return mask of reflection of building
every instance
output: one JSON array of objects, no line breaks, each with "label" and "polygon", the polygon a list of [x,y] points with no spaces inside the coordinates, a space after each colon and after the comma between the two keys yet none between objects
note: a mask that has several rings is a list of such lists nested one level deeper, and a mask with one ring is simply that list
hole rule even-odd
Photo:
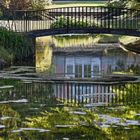
[{"label": "reflection of building", "polygon": [[54,61],[55,72],[56,76],[62,77],[77,78],[92,78],[97,77],[101,75],[110,74],[115,71],[127,71],[128,68],[132,65],[139,65],[140,63],[140,56],[136,56],[133,54],[132,53],[130,58],[130,54],[127,53],[129,52],[124,52],[119,46],[118,44],[112,44],[108,46],[106,45],[96,45],[91,47],[89,46],[74,47],[64,48],[55,48],[53,52],[54,53],[53,58],[54,56],[53,63]]},{"label": "reflection of building", "polygon": [[84,56],[86,57],[80,56],[78,57],[74,56],[68,56],[70,57],[65,57],[65,67],[64,65],[65,75],[66,77],[81,78],[81,77],[84,78],[94,77],[95,75],[99,74],[101,66],[101,62],[100,58],[96,57],[92,57]]},{"label": "reflection of building", "polygon": [[[79,102],[89,103],[108,103],[113,102],[113,98],[117,101],[117,90],[120,86],[122,92],[122,86],[113,85],[111,81],[110,85],[109,82],[103,82],[105,77],[101,77],[107,75],[114,74],[114,72],[127,72],[131,69],[135,70],[135,72],[140,72],[140,56],[129,52],[126,52],[120,48],[118,43],[110,44],[95,44],[92,36],[90,37],[85,36],[81,35],[83,36],[79,36],[73,37],[74,36],[62,37],[57,36],[53,38],[53,41],[51,37],[43,38],[38,38],[37,41],[36,66],[38,72],[51,72],[44,75],[49,79],[56,81],[56,82],[53,86],[55,96],[60,99],[64,100],[66,99],[70,101]],[[125,95],[122,93],[121,99]],[[118,93],[121,94],[121,92]]]},{"label": "reflection of building", "polygon": [[[98,78],[102,78],[102,75],[111,74],[112,72],[119,71],[127,71],[128,68],[132,65],[140,65],[140,56],[137,56],[133,54],[130,55],[128,52],[124,52],[119,46],[119,44],[102,45],[100,44],[101,45],[87,46],[74,47],[62,48],[55,48],[53,51],[53,61],[55,69],[55,76],[63,79],[64,78],[71,79],[75,80],[79,78],[83,81],[84,79],[88,79],[92,80]],[[111,85],[101,84],[97,83],[91,84],[86,84],[86,82],[83,84],[78,84],[80,83],[74,84],[60,84],[55,87],[54,88],[55,93],[56,97],[63,99],[73,100],[76,102],[82,102],[91,104],[92,103],[101,103],[106,104],[113,102],[116,96],[115,90],[113,86]]]}]

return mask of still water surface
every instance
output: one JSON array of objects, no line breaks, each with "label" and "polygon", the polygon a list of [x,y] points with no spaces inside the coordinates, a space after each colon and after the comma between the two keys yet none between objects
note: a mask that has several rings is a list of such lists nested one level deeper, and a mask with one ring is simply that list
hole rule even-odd
[{"label": "still water surface", "polygon": [[[135,140],[139,140],[140,136],[140,106],[138,101],[135,105],[100,107],[87,108],[77,104],[66,104],[52,94],[54,90],[52,83],[46,83],[40,79],[47,79],[48,75],[54,78],[54,74],[58,78],[93,78],[102,78],[102,76],[113,74],[122,74],[132,76],[139,77],[139,68],[140,60],[139,55],[124,51],[117,48],[110,50],[105,47],[105,49],[98,50],[98,53],[92,49],[93,53],[89,53],[86,49],[86,53],[78,55],[78,57],[74,51],[70,52],[66,49],[65,54],[63,49],[55,49],[54,46],[58,46],[63,48],[67,43],[68,47],[74,46],[91,46],[93,43],[93,38],[89,37],[84,37],[82,41],[78,38],[73,38],[69,41],[65,39],[53,40],[55,38],[40,39],[37,45],[36,54],[36,68],[34,67],[13,66],[9,69],[1,70],[0,76],[5,79],[0,80],[0,139],[5,140],[95,140]],[[81,77],[76,77],[77,75],[74,70],[77,64],[82,65],[82,71]],[[88,63],[91,73],[90,77],[85,77],[84,70],[84,65]],[[94,69],[92,73],[91,71],[92,64],[95,69],[95,63],[89,63],[96,57],[100,62],[96,65],[96,75]],[[69,68],[69,64],[73,66],[72,73],[67,73],[67,65]],[[68,63],[60,63],[64,70],[59,69],[60,59]],[[73,64],[68,62],[73,59],[74,59]],[[82,60],[80,64],[77,58]],[[87,59],[84,61],[85,55]],[[64,54],[62,56],[61,50]],[[47,47],[51,44],[50,48]],[[130,92],[136,91],[134,90]]]}]

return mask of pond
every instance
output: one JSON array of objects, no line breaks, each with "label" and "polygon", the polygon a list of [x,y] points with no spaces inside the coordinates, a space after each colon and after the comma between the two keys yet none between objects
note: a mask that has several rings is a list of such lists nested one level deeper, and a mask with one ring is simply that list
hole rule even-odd
[{"label": "pond", "polygon": [[91,140],[95,139],[104,140],[131,140],[140,138],[140,99],[139,95],[140,91],[140,83],[139,79],[140,73],[140,56],[131,52],[127,52],[120,48],[117,43],[103,44],[96,44],[93,36],[62,36],[38,38],[36,46],[36,66],[12,66],[0,71],[0,139],[5,140],[75,140]]},{"label": "pond", "polygon": [[127,51],[121,48],[120,44],[116,43],[118,39],[111,39],[114,37],[110,36],[106,40],[110,43],[104,43],[105,41],[101,38],[103,37],[84,35],[67,36],[69,35],[66,36],[41,37],[36,39],[36,68],[37,72],[50,72],[49,75],[52,74],[56,76],[54,77],[70,77],[83,78],[96,77],[100,75],[119,74],[140,74],[139,72],[140,68],[139,64],[140,62],[140,55]]}]

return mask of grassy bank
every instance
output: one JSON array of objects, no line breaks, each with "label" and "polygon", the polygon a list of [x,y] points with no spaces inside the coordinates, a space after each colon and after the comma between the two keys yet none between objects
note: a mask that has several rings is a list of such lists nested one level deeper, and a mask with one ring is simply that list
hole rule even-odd
[{"label": "grassy bank", "polygon": [[54,3],[46,8],[56,8],[65,7],[69,7],[84,6],[103,6],[107,3],[106,2],[102,1],[91,1],[93,2],[89,1],[79,1],[81,2],[75,1],[70,1],[66,2],[52,2]]}]

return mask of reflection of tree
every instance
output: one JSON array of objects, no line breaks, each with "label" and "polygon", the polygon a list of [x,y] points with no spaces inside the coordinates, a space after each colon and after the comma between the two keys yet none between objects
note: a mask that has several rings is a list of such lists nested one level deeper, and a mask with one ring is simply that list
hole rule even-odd
[{"label": "reflection of tree", "polygon": [[[49,129],[54,139],[56,139],[66,137],[73,139],[85,139],[83,140],[96,138],[102,140],[102,139],[121,140],[135,139],[139,138],[140,134],[139,127],[129,126],[130,130],[125,129],[125,127],[121,126],[105,128],[100,128],[95,124],[99,124],[96,122],[101,122],[104,120],[99,119],[98,115],[94,112],[83,109],[84,112],[86,112],[86,115],[74,114],[72,113],[74,108],[73,109],[67,108],[63,109],[58,108],[52,109],[48,112],[48,111],[42,113],[41,116],[29,118],[28,117],[26,123],[28,127],[33,127]],[[134,109],[127,107],[128,108],[124,108],[116,110],[117,109],[112,110],[101,108],[99,108],[98,113],[106,113],[118,117],[122,117],[122,120],[127,118],[131,119],[130,118],[134,119],[134,114],[132,118],[132,112],[136,109],[132,110]],[[64,126],[66,126],[69,125],[69,127],[61,128]],[[56,125],[58,126],[59,124],[59,129]],[[48,136],[50,136],[49,133]]]},{"label": "reflection of tree", "polygon": [[139,104],[140,99],[139,95],[140,89],[140,83],[127,83],[129,84],[125,84],[122,88],[118,88],[118,95],[119,101],[123,103],[123,104],[127,103],[125,104],[130,105]]},{"label": "reflection of tree", "polygon": [[[17,129],[18,125],[20,122],[21,121],[19,117],[21,116],[14,110],[9,106],[11,105],[0,105],[0,115],[1,119],[0,120],[0,124],[5,125],[6,129],[11,129],[9,130],[16,129]],[[3,130],[4,134],[5,132],[4,131],[6,130]],[[8,132],[7,130],[6,132]],[[2,134],[2,131],[1,132]]]},{"label": "reflection of tree", "polygon": [[128,67],[128,71],[133,72],[135,74],[136,74],[140,75],[140,66],[138,64],[136,65],[133,64]]},{"label": "reflection of tree", "polygon": [[[133,139],[137,140],[140,136],[140,132],[138,128],[136,129],[135,127],[135,129],[127,127],[129,128],[127,129],[123,128],[125,127],[119,126],[121,127],[113,128],[114,127],[105,129],[106,134],[108,134],[108,138],[112,140],[130,140],[132,139],[135,140]],[[129,129],[131,130],[128,130]]]},{"label": "reflection of tree", "polygon": [[37,82],[32,82],[34,83],[30,82],[24,83],[20,81],[17,81],[17,83],[12,83],[13,80],[10,80],[3,83],[1,81],[0,84],[5,85],[5,86],[8,85],[13,85],[13,87],[9,88],[1,88],[0,100],[5,101],[12,100],[16,100],[24,98],[28,99],[29,102],[48,103],[52,104],[54,103],[53,100],[54,99],[53,92],[53,88],[52,84],[41,82],[43,83]]},{"label": "reflection of tree", "polygon": [[43,47],[37,46],[36,55],[36,68],[37,72],[51,72],[49,70],[51,69],[52,63],[52,48],[51,47],[46,45],[46,46]]},{"label": "reflection of tree", "polygon": [[[112,124],[112,127],[108,128],[104,128],[103,130],[106,134],[108,138],[108,139],[115,140],[126,140],[137,139],[135,140],[139,139],[140,135],[140,127],[138,126],[133,126],[133,125],[126,127],[128,126],[117,126],[118,125]],[[104,109],[103,107],[98,108],[97,111],[98,113],[107,114],[107,115],[119,118],[123,118],[121,120],[122,123],[126,121],[127,120],[139,120],[139,116],[136,116],[137,112],[138,114],[139,112],[140,105],[138,103],[137,105],[125,106],[108,108]],[[118,127],[113,127],[116,126]]]},{"label": "reflection of tree", "polygon": [[117,67],[118,65],[119,70],[122,70],[120,71],[124,70],[125,66],[124,62],[123,61],[119,59],[116,63]]},{"label": "reflection of tree", "polygon": [[[6,105],[0,105],[0,117],[13,117],[4,120],[0,120],[0,124],[5,125],[9,131],[5,130],[0,133],[1,135],[5,131],[5,136],[15,140],[23,139],[27,139],[32,140],[39,139],[43,140],[44,139],[52,140],[57,139],[61,139],[65,137],[68,137],[72,139],[79,139],[83,140],[92,139],[99,139],[104,140],[108,139],[115,140],[121,140],[136,139],[140,137],[140,132],[138,127],[134,126],[128,126],[131,130],[126,130],[122,127],[113,128],[113,127],[101,129],[98,125],[102,121],[95,112],[86,109],[82,109],[81,108],[82,112],[86,112],[86,114],[82,115],[74,113],[76,110],[80,110],[75,107],[71,108],[66,107],[62,108],[50,108],[49,106],[56,106],[56,101],[52,94],[53,92],[53,87],[51,87],[51,84],[43,82],[41,83],[34,82],[32,83],[25,83],[19,82],[14,84],[15,87],[9,92],[7,88],[4,92],[4,88],[1,94],[3,94],[5,100],[18,99],[22,97],[27,98],[31,103],[26,104]],[[100,109],[98,113],[101,114],[111,114],[112,116],[119,117],[123,118],[124,122],[127,119],[136,119],[136,113],[139,113],[139,94],[140,84],[136,83],[130,84],[121,84],[116,88],[114,93],[122,95],[119,98],[119,103],[124,101],[129,103],[136,103],[135,106],[129,106],[122,108],[119,107],[117,111],[115,108],[112,110],[102,108],[102,110]],[[20,133],[7,133],[14,129],[18,129],[18,125],[20,127],[29,127],[42,128],[52,130],[49,132],[41,133],[34,131],[24,131]],[[29,112],[29,108],[34,107],[34,103],[38,104],[38,108],[41,102],[47,106],[48,111],[43,112],[39,116],[39,111]],[[23,118],[28,115],[27,121],[22,123],[20,118],[25,119]],[[55,126],[57,125],[66,126],[66,128],[62,128],[61,126]],[[6,82],[7,86],[10,82]],[[28,117],[32,115],[34,117]],[[65,125],[70,125],[68,127]],[[43,110],[47,108],[42,109]]]},{"label": "reflection of tree", "polygon": [[7,137],[11,140],[54,140],[52,137],[52,136],[47,133],[40,133],[36,131],[24,131],[20,133],[13,133],[9,134],[9,137]]},{"label": "reflection of tree", "polygon": [[96,124],[96,122],[98,119],[98,115],[91,111],[85,110],[83,110],[87,113],[84,115],[72,114],[73,110],[72,110],[68,108],[54,108],[56,109],[51,109],[51,111],[50,112],[46,111],[41,114],[41,116],[29,118],[27,118],[26,124],[30,127],[34,127],[41,128],[50,129],[52,134],[54,135],[54,138],[61,138],[65,137],[86,139],[91,138],[101,138],[106,139],[105,135],[102,132]]}]

